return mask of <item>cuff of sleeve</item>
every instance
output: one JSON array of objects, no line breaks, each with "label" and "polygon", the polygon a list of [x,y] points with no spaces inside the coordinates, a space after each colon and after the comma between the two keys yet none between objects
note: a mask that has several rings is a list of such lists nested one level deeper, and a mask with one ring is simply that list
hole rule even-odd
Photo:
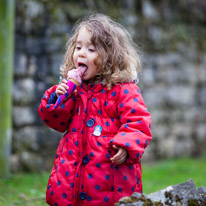
[{"label": "cuff of sleeve", "polygon": [[50,95],[50,96],[48,100],[48,104],[55,104],[55,103],[57,99],[56,91],[54,92]]}]

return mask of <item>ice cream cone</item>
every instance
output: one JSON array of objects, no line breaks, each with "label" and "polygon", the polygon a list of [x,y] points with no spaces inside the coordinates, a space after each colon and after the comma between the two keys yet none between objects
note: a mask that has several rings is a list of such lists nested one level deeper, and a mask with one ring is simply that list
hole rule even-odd
[{"label": "ice cream cone", "polygon": [[67,79],[69,80],[75,84],[77,86],[81,85],[80,84],[77,80],[73,79]]}]

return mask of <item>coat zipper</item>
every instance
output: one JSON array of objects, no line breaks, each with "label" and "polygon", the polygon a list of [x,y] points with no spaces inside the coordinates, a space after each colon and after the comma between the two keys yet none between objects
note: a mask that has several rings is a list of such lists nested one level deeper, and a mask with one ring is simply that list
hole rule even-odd
[{"label": "coat zipper", "polygon": [[[86,139],[87,129],[87,124],[86,126],[89,111],[90,101],[92,96],[91,94],[91,90],[88,90],[87,101],[87,106],[86,110],[87,109],[85,121],[84,126],[83,142],[83,146],[82,159],[84,158],[85,154]],[[81,163],[81,167],[80,171],[81,169],[80,178],[79,189],[78,196],[80,195],[80,191],[82,190],[81,186],[82,188],[82,183],[84,168],[85,166],[83,162]]]}]

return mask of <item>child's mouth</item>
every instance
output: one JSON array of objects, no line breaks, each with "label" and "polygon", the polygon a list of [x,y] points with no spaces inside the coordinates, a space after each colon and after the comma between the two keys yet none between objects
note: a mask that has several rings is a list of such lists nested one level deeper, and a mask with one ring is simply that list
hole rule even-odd
[{"label": "child's mouth", "polygon": [[85,73],[88,68],[88,66],[87,65],[83,63],[79,63],[78,65],[78,69],[82,71],[82,75]]}]

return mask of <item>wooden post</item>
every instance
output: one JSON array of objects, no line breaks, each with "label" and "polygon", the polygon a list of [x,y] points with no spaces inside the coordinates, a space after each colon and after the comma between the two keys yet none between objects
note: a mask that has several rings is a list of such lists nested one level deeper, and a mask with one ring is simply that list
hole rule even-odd
[{"label": "wooden post", "polygon": [[13,51],[14,15],[14,7],[15,3],[14,0],[0,0],[0,178],[5,177],[9,175],[10,165],[10,150],[11,146],[12,126],[11,122],[12,122],[11,114],[12,102],[12,95],[13,63]]}]

